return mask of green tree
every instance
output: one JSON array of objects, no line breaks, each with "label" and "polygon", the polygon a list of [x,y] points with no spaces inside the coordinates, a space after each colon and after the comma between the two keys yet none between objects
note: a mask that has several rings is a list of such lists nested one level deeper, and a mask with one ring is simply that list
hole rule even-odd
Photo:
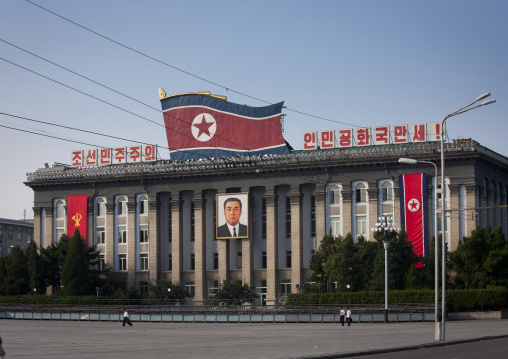
[{"label": "green tree", "polygon": [[6,281],[7,272],[6,271],[6,257],[4,256],[0,256],[0,295],[5,295],[7,294]]},{"label": "green tree", "polygon": [[30,292],[30,284],[27,265],[27,259],[22,249],[18,246],[12,247],[11,255],[6,257],[5,266],[5,295],[24,295]]},{"label": "green tree", "polygon": [[151,299],[155,299],[164,301],[168,301],[171,303],[179,303],[184,302],[186,297],[185,286],[180,284],[173,285],[171,281],[165,280],[160,280],[154,283],[150,283],[148,287],[148,293],[146,294],[146,298]]},{"label": "green tree", "polygon": [[30,241],[26,250],[27,264],[31,290],[35,289],[35,293],[40,294],[45,294],[46,290],[45,279],[45,274],[43,270],[43,261],[40,255],[39,256],[37,245],[34,241]]},{"label": "green tree", "polygon": [[251,302],[259,296],[246,284],[242,285],[242,282],[239,280],[235,280],[230,282],[225,281],[219,285],[218,291],[214,294],[212,302],[216,304],[223,302],[227,304],[231,304],[238,305],[247,302]]},{"label": "green tree", "polygon": [[63,293],[66,295],[86,295],[91,293],[91,289],[89,272],[85,254],[86,250],[78,230],[76,230],[73,237],[69,240],[69,247],[62,270],[61,276],[63,288]]},{"label": "green tree", "polygon": [[311,270],[311,280],[315,282],[317,286],[313,286],[315,291],[319,292],[328,291],[328,278],[326,274],[324,266],[332,252],[335,241],[333,235],[325,235],[321,241],[318,249],[315,253],[310,260],[309,267]]}]

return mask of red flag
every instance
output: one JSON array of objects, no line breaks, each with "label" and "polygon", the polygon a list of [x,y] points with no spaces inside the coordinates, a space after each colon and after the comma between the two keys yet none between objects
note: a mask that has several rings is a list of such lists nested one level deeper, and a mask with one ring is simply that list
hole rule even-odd
[{"label": "red flag", "polygon": [[77,228],[82,238],[84,243],[86,244],[87,232],[87,219],[88,195],[72,195],[67,197],[67,236],[72,237],[74,234]]}]

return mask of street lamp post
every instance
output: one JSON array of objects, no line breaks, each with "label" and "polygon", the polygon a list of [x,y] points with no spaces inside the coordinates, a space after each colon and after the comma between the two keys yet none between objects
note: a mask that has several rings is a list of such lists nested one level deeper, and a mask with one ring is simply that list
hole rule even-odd
[{"label": "street lamp post", "polygon": [[398,163],[410,164],[414,164],[421,163],[430,164],[434,166],[435,172],[434,179],[435,177],[434,200],[434,226],[435,248],[435,341],[440,341],[440,330],[438,317],[439,307],[439,292],[438,294],[439,286],[439,275],[438,254],[439,250],[438,241],[438,216],[437,214],[438,210],[437,193],[438,173],[437,166],[435,163],[428,161],[422,161],[414,159],[406,158],[400,158]]},{"label": "street lamp post", "polygon": [[388,231],[397,230],[395,227],[395,223],[389,223],[389,217],[382,216],[378,218],[379,222],[376,224],[376,228],[371,229],[372,232],[384,232],[384,239],[383,244],[385,252],[385,298],[384,319],[384,323],[388,323],[388,249],[389,245],[388,236]]},{"label": "street lamp post", "polygon": [[441,182],[442,204],[442,259],[442,319],[440,331],[440,341],[445,341],[446,293],[446,230],[445,226],[446,220],[446,198],[445,175],[444,143],[445,131],[444,127],[445,125],[445,121],[449,118],[469,111],[482,106],[489,105],[497,101],[494,99],[485,101],[478,105],[471,107],[473,105],[478,102],[483,100],[491,95],[491,93],[485,93],[477,98],[476,100],[456,111],[449,114],[442,120],[441,127],[440,143],[441,157]]}]

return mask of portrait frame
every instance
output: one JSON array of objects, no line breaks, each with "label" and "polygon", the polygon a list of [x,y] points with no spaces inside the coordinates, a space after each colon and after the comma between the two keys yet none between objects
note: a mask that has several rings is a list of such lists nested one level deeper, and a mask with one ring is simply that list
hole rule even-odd
[{"label": "portrait frame", "polygon": [[[216,194],[216,239],[230,239],[235,238],[237,239],[248,238],[250,225],[249,220],[249,193],[223,193],[219,194]],[[226,202],[231,202],[231,199],[236,199],[240,201],[241,207],[241,214],[239,220],[239,234],[235,237],[231,234],[227,226],[227,222],[225,214],[225,209],[224,207]]]}]

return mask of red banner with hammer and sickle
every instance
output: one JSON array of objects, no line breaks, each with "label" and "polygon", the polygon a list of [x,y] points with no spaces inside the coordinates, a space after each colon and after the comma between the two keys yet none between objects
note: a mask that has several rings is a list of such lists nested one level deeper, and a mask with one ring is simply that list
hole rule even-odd
[{"label": "red banner with hammer and sickle", "polygon": [[84,243],[86,243],[87,235],[87,219],[88,195],[71,195],[67,197],[67,235],[71,238],[74,234],[76,229],[78,229]]}]

